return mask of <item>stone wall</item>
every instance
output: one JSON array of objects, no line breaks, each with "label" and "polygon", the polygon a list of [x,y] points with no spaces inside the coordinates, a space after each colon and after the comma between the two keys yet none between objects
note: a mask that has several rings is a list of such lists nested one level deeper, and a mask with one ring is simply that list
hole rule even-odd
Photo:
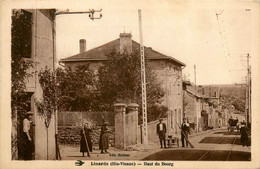
[{"label": "stone wall", "polygon": [[[59,144],[75,145],[79,145],[80,143],[80,132],[82,128],[83,127],[73,126],[59,126],[58,129],[58,138]],[[93,145],[98,147],[99,146],[99,142],[101,126],[95,126],[92,128],[92,132],[90,136],[92,139],[92,141]],[[110,130],[109,139],[110,140],[109,142],[110,146],[114,147],[114,126],[108,126],[109,132]]]}]

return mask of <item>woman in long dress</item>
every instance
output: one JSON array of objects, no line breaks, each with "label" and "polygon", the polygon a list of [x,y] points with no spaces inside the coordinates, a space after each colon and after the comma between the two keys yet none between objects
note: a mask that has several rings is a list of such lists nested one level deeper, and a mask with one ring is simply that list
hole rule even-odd
[{"label": "woman in long dress", "polygon": [[[84,153],[87,152],[88,152],[87,154],[90,152],[88,151],[92,152],[92,143],[90,135],[90,131],[91,133],[92,131],[89,127],[87,123],[84,124],[84,129],[81,129],[81,134],[80,132],[81,137],[80,144],[80,152],[81,152],[83,157],[84,157]],[[85,132],[85,137],[84,135]],[[88,148],[87,146],[88,144]]]},{"label": "woman in long dress", "polygon": [[109,147],[109,132],[107,128],[107,126],[108,122],[104,121],[102,126],[101,127],[101,131],[99,143],[99,148],[101,151],[101,153],[108,153],[107,150]]}]

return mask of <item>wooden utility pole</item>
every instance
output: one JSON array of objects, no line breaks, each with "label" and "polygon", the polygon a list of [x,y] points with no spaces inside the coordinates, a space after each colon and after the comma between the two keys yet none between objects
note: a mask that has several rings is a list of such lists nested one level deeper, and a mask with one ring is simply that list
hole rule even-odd
[{"label": "wooden utility pole", "polygon": [[248,126],[249,123],[251,123],[251,66],[249,64],[249,60],[250,56],[248,52],[247,57],[247,82],[246,80],[247,84],[247,101],[248,105],[247,109],[246,113],[247,112],[246,116],[248,117],[246,117],[247,121],[246,121]]},{"label": "wooden utility pole", "polygon": [[197,101],[196,92],[197,94],[196,89],[197,91],[196,84],[196,65],[194,65],[194,77],[195,83],[194,88],[195,102],[195,106],[196,120],[196,125],[197,133],[199,130],[199,122],[197,108]]},{"label": "wooden utility pole", "polygon": [[141,11],[139,8],[138,12],[139,16],[139,29],[140,41],[140,45],[141,63],[141,74],[142,92],[142,107],[143,123],[143,127],[142,134],[143,138],[142,140],[144,145],[148,145],[148,138],[147,121],[147,107],[146,90],[146,80],[145,67],[145,63],[144,48],[143,43],[142,26],[142,20]]}]

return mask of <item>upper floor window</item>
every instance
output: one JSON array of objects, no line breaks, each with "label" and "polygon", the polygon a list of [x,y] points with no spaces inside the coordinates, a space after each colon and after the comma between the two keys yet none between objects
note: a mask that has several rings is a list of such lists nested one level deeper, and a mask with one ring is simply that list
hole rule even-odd
[{"label": "upper floor window", "polygon": [[11,45],[12,43],[11,49],[12,55],[15,55],[21,57],[27,58],[31,58],[32,38],[32,13],[28,12],[24,10],[18,10],[14,9],[12,12],[12,18],[11,37]]}]

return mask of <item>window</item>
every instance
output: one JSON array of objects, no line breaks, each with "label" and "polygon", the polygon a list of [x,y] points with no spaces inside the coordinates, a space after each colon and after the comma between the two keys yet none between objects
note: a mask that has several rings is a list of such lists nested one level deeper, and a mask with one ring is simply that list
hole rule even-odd
[{"label": "window", "polygon": [[24,10],[13,10],[12,13],[12,22],[11,33],[12,49],[11,47],[12,54],[17,56],[27,58],[31,58],[32,37],[32,13],[28,12]]}]

